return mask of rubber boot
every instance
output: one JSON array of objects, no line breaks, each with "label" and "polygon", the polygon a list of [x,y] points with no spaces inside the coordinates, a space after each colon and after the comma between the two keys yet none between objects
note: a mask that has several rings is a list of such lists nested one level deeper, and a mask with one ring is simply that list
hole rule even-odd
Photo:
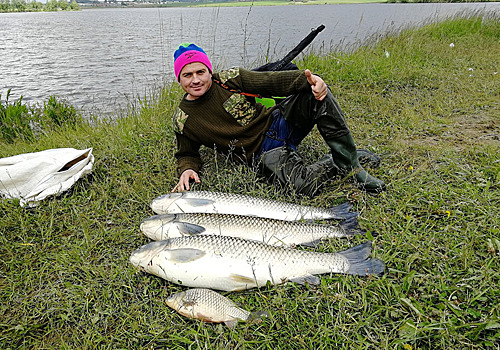
[{"label": "rubber boot", "polygon": [[333,161],[331,156],[325,155],[317,162],[309,166],[305,165],[303,160],[298,153],[288,147],[284,146],[266,152],[261,155],[260,160],[261,171],[266,176],[274,181],[277,180],[286,187],[290,187],[294,189],[296,193],[308,196],[315,196],[327,182],[338,174],[339,170]]},{"label": "rubber boot", "polygon": [[356,148],[352,136],[349,132],[343,136],[332,138],[324,138],[331,150],[334,161],[340,170],[341,174],[345,176],[353,172],[355,173],[353,179],[358,187],[368,192],[377,193],[385,190],[386,188],[384,182],[372,176],[360,165]]},{"label": "rubber boot", "polygon": [[375,169],[379,167],[381,162],[381,160],[379,156],[372,152],[365,149],[357,149],[357,154],[358,160],[361,166],[364,168],[369,167],[367,168]]}]

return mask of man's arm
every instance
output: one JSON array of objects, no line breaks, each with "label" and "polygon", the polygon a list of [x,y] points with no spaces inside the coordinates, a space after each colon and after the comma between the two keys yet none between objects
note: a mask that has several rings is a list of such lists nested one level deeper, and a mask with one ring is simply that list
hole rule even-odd
[{"label": "man's arm", "polygon": [[265,97],[276,96],[287,96],[310,89],[317,100],[323,100],[327,93],[327,86],[321,77],[314,75],[307,69],[303,71],[299,70],[281,71],[276,72],[258,71],[249,71],[243,68],[239,68],[238,70],[234,69],[221,73],[221,81],[232,89],[239,90],[246,92],[259,94]]},{"label": "man's arm", "polygon": [[178,173],[180,173],[179,180],[176,186],[172,190],[172,192],[179,192],[190,189],[190,183],[193,181],[197,183],[201,182],[198,172],[201,167],[201,160],[199,152],[200,145],[193,142],[183,135],[176,133],[177,147],[177,151],[175,154],[177,161],[178,169]]},{"label": "man's arm", "polygon": [[191,169],[186,169],[180,176],[179,181],[175,187],[173,188],[171,192],[181,192],[186,190],[190,190],[190,183],[192,179],[195,183],[200,183],[201,181],[199,177],[198,173]]}]

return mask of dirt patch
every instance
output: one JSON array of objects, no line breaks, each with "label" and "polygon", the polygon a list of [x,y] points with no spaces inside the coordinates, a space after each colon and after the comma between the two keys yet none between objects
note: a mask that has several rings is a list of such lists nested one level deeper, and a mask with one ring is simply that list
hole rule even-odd
[{"label": "dirt patch", "polygon": [[500,118],[496,118],[482,114],[479,114],[474,116],[467,115],[456,119],[455,122],[445,134],[456,137],[458,141],[477,143],[490,143],[490,142],[498,144],[500,140]]},{"label": "dirt patch", "polygon": [[438,146],[441,145],[454,148],[458,151],[473,146],[484,145],[488,145],[500,147],[500,118],[482,113],[475,115],[462,115],[454,117],[454,122],[444,126],[440,135],[425,135],[409,142],[416,145]]}]

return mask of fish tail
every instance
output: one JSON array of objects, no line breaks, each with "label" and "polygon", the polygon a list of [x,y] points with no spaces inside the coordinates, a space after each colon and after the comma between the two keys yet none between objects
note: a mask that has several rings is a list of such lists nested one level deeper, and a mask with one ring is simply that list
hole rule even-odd
[{"label": "fish tail", "polygon": [[263,318],[267,318],[269,317],[269,313],[266,311],[254,311],[256,312],[251,312],[247,320],[247,321],[254,322],[261,322]]},{"label": "fish tail", "polygon": [[333,216],[334,216],[339,219],[347,219],[358,216],[358,212],[350,212],[351,207],[351,203],[346,202],[345,203],[329,208]]},{"label": "fish tail", "polygon": [[356,246],[346,250],[339,253],[348,259],[350,264],[349,270],[347,272],[348,274],[359,275],[370,275],[368,274],[382,275],[385,271],[385,263],[378,259],[370,259],[368,258],[371,253],[371,241],[367,241],[367,242]]},{"label": "fish tail", "polygon": [[351,217],[340,222],[339,224],[341,228],[345,233],[347,236],[360,235],[365,235],[367,231],[359,227],[359,223],[357,217]]},{"label": "fish tail", "polygon": [[340,252],[338,253],[342,255],[345,257],[352,263],[363,261],[367,259],[371,253],[372,242],[371,241],[367,241],[367,242],[355,246],[346,250]]},{"label": "fish tail", "polygon": [[367,259],[364,261],[355,263],[351,265],[347,273],[354,275],[359,275],[364,276],[373,274],[380,276],[384,274],[385,270],[385,263],[381,260],[375,258],[373,259]]}]

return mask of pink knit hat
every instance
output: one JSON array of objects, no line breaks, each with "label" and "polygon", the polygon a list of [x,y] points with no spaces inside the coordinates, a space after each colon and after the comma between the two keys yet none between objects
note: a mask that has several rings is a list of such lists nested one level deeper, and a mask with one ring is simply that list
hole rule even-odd
[{"label": "pink knit hat", "polygon": [[182,70],[186,65],[194,62],[198,62],[202,63],[207,66],[212,74],[212,66],[210,61],[206,53],[198,46],[192,43],[182,43],[174,53],[174,72],[177,79],[179,82],[179,77]]}]

